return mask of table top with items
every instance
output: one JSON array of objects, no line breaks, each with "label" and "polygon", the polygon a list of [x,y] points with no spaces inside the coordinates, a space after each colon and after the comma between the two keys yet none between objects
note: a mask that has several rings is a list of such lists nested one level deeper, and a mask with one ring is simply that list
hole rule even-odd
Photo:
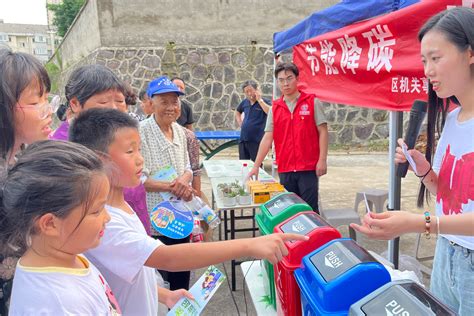
[{"label": "table top with items", "polygon": [[257,207],[279,193],[284,192],[284,188],[270,175],[260,167],[258,181],[246,181],[245,185],[241,184],[244,180],[243,169],[243,164],[247,164],[247,169],[246,174],[253,167],[254,163],[249,160],[209,160],[204,162],[204,167],[211,182],[214,203],[215,201],[216,210],[253,208]]}]

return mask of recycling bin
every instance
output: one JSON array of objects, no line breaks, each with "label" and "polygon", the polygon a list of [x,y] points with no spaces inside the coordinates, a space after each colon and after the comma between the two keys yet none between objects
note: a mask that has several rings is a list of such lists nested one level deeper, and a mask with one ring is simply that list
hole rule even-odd
[{"label": "recycling bin", "polygon": [[434,296],[419,284],[410,280],[401,280],[388,283],[353,304],[350,308],[349,315],[353,316],[378,315],[394,315],[407,316],[411,315],[424,316],[430,316],[441,315],[445,316],[456,315],[451,309],[442,303]]},{"label": "recycling bin", "polygon": [[[312,211],[312,208],[302,199],[296,194],[289,192],[280,194],[260,206],[260,212],[255,217],[258,226],[260,231],[261,235],[268,235],[273,233],[275,226],[299,212],[306,211]],[[274,281],[274,268],[272,264],[266,260],[264,260],[263,265],[264,270],[263,274],[265,290],[269,297],[269,300],[275,309],[276,307],[276,297]]]},{"label": "recycling bin", "polygon": [[326,221],[313,211],[307,211],[298,213],[275,227],[274,233],[294,233],[308,236],[309,240],[305,241],[288,241],[284,243],[288,249],[288,255],[274,267],[274,273],[276,292],[276,302],[278,315],[301,315],[300,291],[293,274],[296,269],[300,267],[302,258],[309,253],[317,249],[332,240],[337,239],[342,237],[339,231],[333,227],[329,225]]},{"label": "recycling bin", "polygon": [[391,281],[390,275],[383,265],[375,259],[363,248],[350,238],[343,238],[334,240],[305,256],[302,261],[302,267],[295,270],[294,275],[301,292],[302,314],[306,316],[313,315],[347,315],[351,305],[385,284]]}]

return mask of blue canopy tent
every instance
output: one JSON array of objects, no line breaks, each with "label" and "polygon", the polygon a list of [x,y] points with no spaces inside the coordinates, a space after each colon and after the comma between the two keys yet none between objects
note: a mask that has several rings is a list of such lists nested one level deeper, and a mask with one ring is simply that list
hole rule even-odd
[{"label": "blue canopy tent", "polygon": [[412,4],[419,2],[421,0],[342,0],[341,2],[333,6],[317,12],[315,12],[292,27],[286,30],[280,32],[274,33],[273,40],[275,53],[280,53],[293,47],[304,41],[325,33],[338,29],[356,22],[368,19],[400,9]]},{"label": "blue canopy tent", "polygon": [[[369,19],[401,9],[413,4],[420,2],[419,0],[343,0],[339,3],[329,8],[314,13],[287,30],[275,33],[273,37],[274,43],[274,50],[276,58],[281,53],[289,50],[293,47],[305,41],[315,37],[341,28],[354,23]],[[400,201],[401,179],[396,176],[395,164],[393,163],[396,144],[396,139],[402,136],[402,132],[403,112],[390,111],[390,136],[389,155],[390,163],[389,198],[388,209],[393,210],[400,209]],[[398,238],[389,242],[389,250],[390,260],[398,268],[399,242]]]}]

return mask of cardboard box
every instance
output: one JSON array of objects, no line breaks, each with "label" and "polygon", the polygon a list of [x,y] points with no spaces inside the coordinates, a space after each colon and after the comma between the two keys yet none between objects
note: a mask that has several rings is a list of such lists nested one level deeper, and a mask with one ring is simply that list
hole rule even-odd
[{"label": "cardboard box", "polygon": [[285,191],[284,186],[279,183],[264,183],[257,181],[252,181],[249,185],[249,191],[252,197],[254,203],[265,203],[273,197],[280,193]]}]

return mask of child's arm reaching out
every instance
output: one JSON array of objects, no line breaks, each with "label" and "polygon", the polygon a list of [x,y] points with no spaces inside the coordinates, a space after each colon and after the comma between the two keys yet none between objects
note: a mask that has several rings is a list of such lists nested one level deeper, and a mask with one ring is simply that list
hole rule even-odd
[{"label": "child's arm reaching out", "polygon": [[266,259],[274,264],[281,260],[288,252],[284,242],[290,240],[307,240],[306,236],[295,234],[283,234],[279,233],[255,238],[249,238],[225,241],[206,243],[189,243],[169,246],[163,245],[159,247],[153,252],[145,263],[146,266],[152,267],[169,271],[184,271],[208,266],[230,260],[248,256],[260,259]]}]

